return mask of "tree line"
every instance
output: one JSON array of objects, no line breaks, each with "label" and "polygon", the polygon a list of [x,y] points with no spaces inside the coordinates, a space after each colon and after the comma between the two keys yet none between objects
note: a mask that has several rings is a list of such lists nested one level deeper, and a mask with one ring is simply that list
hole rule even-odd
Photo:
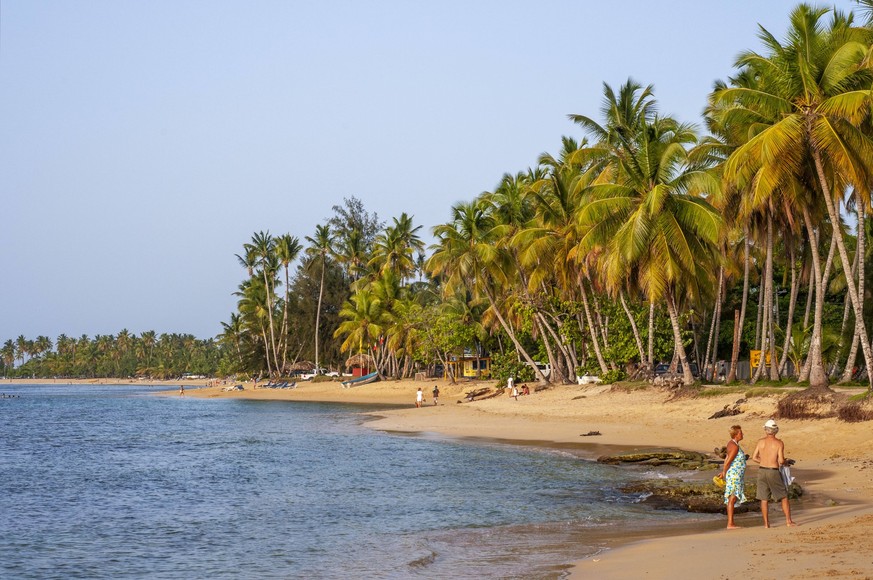
[{"label": "tree line", "polygon": [[143,377],[159,379],[177,378],[186,373],[197,374],[214,374],[221,355],[218,345],[213,339],[201,340],[189,334],[158,334],[154,331],[147,331],[137,335],[123,328],[118,334],[97,335],[92,338],[85,335],[76,338],[61,334],[54,343],[49,337],[40,336],[32,340],[21,335],[15,340],[7,339],[0,348],[0,370],[3,376],[25,378],[78,378]]},{"label": "tree line", "polygon": [[[350,356],[366,359],[383,377],[404,377],[439,364],[452,373],[451,361],[464,354],[491,357],[495,377],[534,375],[542,382],[572,382],[585,371],[613,379],[632,374],[649,377],[656,362],[665,361],[691,384],[693,364],[710,376],[718,360],[726,360],[728,382],[735,379],[740,359],[755,350],[765,353],[751,380],[792,378],[818,388],[855,378],[873,364],[871,291],[866,281],[871,265],[869,213],[873,183],[873,3],[862,0],[857,14],[800,4],[791,13],[784,41],[760,28],[760,48],[740,53],[733,75],[715,83],[704,108],[704,130],[659,112],[653,89],[631,79],[617,88],[605,84],[599,114],[569,114],[580,134],[562,137],[557,154],[543,153],[529,169],[504,174],[494,189],[452,206],[450,220],[433,228],[434,243],[426,249],[419,228],[405,212],[384,224],[355,197],[347,199],[308,237],[257,231],[236,257],[245,275],[236,292],[238,304],[217,339],[216,373],[283,376],[302,363],[343,371]],[[548,378],[533,363],[547,360],[552,370]]]}]

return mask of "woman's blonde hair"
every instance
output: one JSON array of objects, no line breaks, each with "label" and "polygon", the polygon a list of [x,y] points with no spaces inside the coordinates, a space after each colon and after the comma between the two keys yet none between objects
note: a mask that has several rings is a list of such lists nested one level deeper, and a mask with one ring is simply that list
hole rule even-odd
[{"label": "woman's blonde hair", "polygon": [[736,436],[742,429],[740,425],[735,425],[731,427],[729,432],[732,439],[736,437]]}]

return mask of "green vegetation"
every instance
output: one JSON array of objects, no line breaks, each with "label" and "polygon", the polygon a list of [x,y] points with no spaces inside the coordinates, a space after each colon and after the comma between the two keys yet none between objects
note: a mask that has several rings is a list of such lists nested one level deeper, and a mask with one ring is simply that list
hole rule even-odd
[{"label": "green vegetation", "polygon": [[[4,375],[9,377],[28,378],[66,377],[71,378],[146,377],[159,379],[176,378],[185,374],[214,375],[221,354],[218,345],[212,340],[199,340],[191,335],[167,334],[156,335],[155,331],[147,331],[137,336],[124,329],[116,335],[98,335],[91,339],[84,335],[76,339],[61,334],[54,345],[50,339],[42,336],[32,341],[20,335],[16,341],[7,340],[0,350]],[[26,362],[16,367],[14,362],[27,358]]]},{"label": "green vegetation", "polygon": [[[384,377],[411,377],[415,371],[443,369],[454,379],[456,359],[490,357],[495,380],[511,376],[560,384],[575,384],[577,371],[594,373],[609,381],[647,377],[659,361],[671,362],[686,385],[694,383],[693,368],[698,367],[706,380],[716,379],[717,361],[725,361],[725,384],[735,384],[739,361],[760,350],[767,362],[754,369],[753,381],[776,385],[806,383],[815,390],[837,381],[871,380],[856,369],[873,369],[871,271],[871,188],[873,184],[873,2],[862,1],[860,16],[801,4],[790,13],[788,34],[782,42],[762,28],[760,47],[740,53],[733,76],[716,83],[704,109],[705,132],[658,111],[653,89],[630,79],[616,89],[604,83],[600,115],[570,114],[581,135],[561,137],[558,154],[543,154],[532,168],[505,174],[493,190],[453,205],[449,221],[432,229],[435,241],[427,252],[411,216],[403,213],[386,226],[355,198],[347,199],[301,244],[296,236],[256,232],[237,257],[246,274],[236,293],[239,304],[217,339],[219,355],[166,367],[205,368],[220,374],[286,375],[304,363],[342,371],[349,356],[364,360]],[[60,372],[42,364],[57,356],[43,340],[40,347],[23,347],[12,341],[2,357],[6,374]],[[86,372],[120,372],[124,366],[110,357]],[[160,373],[159,363],[146,362],[142,368]],[[549,363],[547,378],[534,363]]]}]

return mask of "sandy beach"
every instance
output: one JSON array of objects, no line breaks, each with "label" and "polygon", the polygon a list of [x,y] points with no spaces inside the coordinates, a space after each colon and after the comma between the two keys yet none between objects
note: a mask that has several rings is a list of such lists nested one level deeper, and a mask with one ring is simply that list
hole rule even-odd
[{"label": "sandy beach", "polygon": [[[404,406],[379,413],[369,425],[386,431],[431,432],[457,437],[479,437],[573,447],[592,457],[614,448],[674,447],[706,453],[726,444],[730,425],[741,424],[747,436],[742,447],[750,454],[756,440],[763,435],[762,424],[775,413],[777,396],[750,398],[740,405],[741,415],[708,420],[709,415],[745,397],[740,393],[672,400],[670,392],[652,387],[628,391],[605,386],[559,386],[514,399],[505,395],[472,403],[464,401],[464,393],[494,383],[389,381],[345,389],[338,382],[300,383],[296,389],[255,389],[249,382],[242,391],[224,392],[221,386],[206,387],[206,381],[187,381],[186,396],[386,404]],[[771,505],[771,529],[763,528],[759,513],[738,515],[739,530],[660,530],[658,538],[616,538],[603,552],[576,563],[570,578],[667,578],[692,576],[703,578],[868,578],[873,577],[873,553],[866,536],[873,522],[871,424],[824,420],[779,420],[781,437],[786,443],[786,454],[797,462],[792,472],[806,492],[802,501],[794,503],[792,515],[799,527],[786,528],[781,510]],[[414,407],[415,393],[422,386],[427,402],[423,408]],[[167,394],[178,396],[178,381],[154,382],[168,386]],[[440,405],[433,406],[430,393],[435,383],[440,386]],[[757,470],[752,463],[745,477],[754,478]],[[581,437],[591,431],[600,431],[600,437]]]}]

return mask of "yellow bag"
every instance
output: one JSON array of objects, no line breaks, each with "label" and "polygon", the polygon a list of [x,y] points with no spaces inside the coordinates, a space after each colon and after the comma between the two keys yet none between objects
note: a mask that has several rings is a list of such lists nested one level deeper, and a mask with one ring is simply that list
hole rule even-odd
[{"label": "yellow bag", "polygon": [[713,482],[716,486],[720,488],[724,488],[726,484],[724,479],[720,477],[716,474],[713,478]]}]

